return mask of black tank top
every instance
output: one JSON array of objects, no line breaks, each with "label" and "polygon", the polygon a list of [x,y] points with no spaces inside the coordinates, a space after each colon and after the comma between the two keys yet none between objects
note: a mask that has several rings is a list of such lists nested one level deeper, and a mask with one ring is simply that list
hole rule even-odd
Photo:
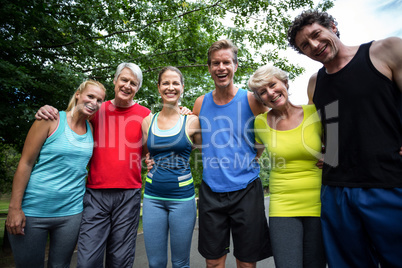
[{"label": "black tank top", "polygon": [[374,187],[379,188],[402,187],[402,158],[399,154],[399,149],[402,145],[402,122],[401,91],[396,84],[377,70],[372,63],[369,56],[370,43],[361,45],[353,59],[341,70],[333,74],[327,74],[324,67],[319,70],[313,101],[321,114],[326,151],[324,156],[323,181],[324,185],[348,187]]}]

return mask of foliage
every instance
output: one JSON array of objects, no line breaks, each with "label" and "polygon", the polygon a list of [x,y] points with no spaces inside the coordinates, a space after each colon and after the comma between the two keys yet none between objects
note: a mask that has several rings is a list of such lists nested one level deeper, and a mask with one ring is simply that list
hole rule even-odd
[{"label": "foliage", "polygon": [[197,149],[196,149],[192,151],[190,158],[190,162],[191,172],[193,177],[196,195],[198,196],[198,192],[200,185],[201,187],[203,168],[202,155],[200,151]]},{"label": "foliage", "polygon": [[260,177],[262,184],[263,187],[265,191],[268,191],[269,187],[269,179],[270,175],[271,163],[269,157],[269,156],[266,150],[263,152],[259,159],[260,169]]},{"label": "foliage", "polygon": [[[313,0],[263,0],[257,1],[235,0],[91,0],[0,0],[0,141],[12,145],[21,150],[27,132],[32,123],[34,112],[44,104],[50,104],[60,110],[64,110],[70,97],[83,79],[92,78],[102,82],[108,89],[109,100],[114,95],[112,79],[117,65],[122,62],[133,62],[139,65],[144,74],[143,86],[136,96],[138,102],[149,107],[158,102],[158,95],[156,85],[158,71],[162,66],[173,65],[181,69],[185,77],[185,91],[181,104],[192,108],[195,98],[214,88],[207,67],[207,49],[213,42],[222,38],[231,38],[239,48],[239,68],[234,82],[243,86],[252,72],[262,63],[271,62],[289,72],[291,77],[297,76],[303,69],[293,65],[287,59],[279,58],[278,51],[287,48],[285,34],[291,18],[289,14],[292,10],[313,7]],[[329,0],[322,0],[321,8],[327,8],[333,3]]]},{"label": "foliage", "polygon": [[21,155],[16,149],[11,146],[6,144],[0,143],[0,198],[3,193],[7,193],[11,192],[12,184],[13,177],[19,161]]}]

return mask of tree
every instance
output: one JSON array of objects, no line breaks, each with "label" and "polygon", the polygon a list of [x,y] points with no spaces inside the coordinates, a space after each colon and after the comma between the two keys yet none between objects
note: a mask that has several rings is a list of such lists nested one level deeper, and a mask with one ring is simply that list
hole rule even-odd
[{"label": "tree", "polygon": [[6,193],[11,192],[12,186],[13,177],[18,164],[18,162],[21,156],[21,154],[16,151],[12,146],[8,145],[6,145],[0,142],[0,153],[1,151],[0,158],[0,198],[2,194],[2,193]]},{"label": "tree", "polygon": [[[118,64],[124,61],[137,63],[144,72],[144,82],[135,99],[142,104],[149,107],[159,102],[156,84],[158,71],[164,66],[172,65],[181,69],[185,77],[185,92],[181,103],[191,109],[197,96],[213,89],[213,84],[207,70],[207,50],[211,43],[222,38],[231,38],[239,47],[239,67],[236,77],[236,83],[244,85],[250,75],[261,63],[270,62],[288,71],[293,78],[302,72],[302,68],[293,65],[286,59],[278,58],[278,51],[286,48],[286,30],[290,21],[289,11],[297,9],[314,7],[313,0],[266,0],[256,1],[234,0],[94,0],[0,0],[0,142],[12,145],[21,150],[25,137],[32,122],[35,111],[44,104],[50,104],[59,109],[64,110],[70,97],[83,79],[90,78],[100,81],[107,87],[109,99],[113,96],[113,74]],[[331,0],[323,0],[319,8],[326,9],[332,5]]]},{"label": "tree", "polygon": [[260,169],[260,177],[264,191],[265,192],[267,192],[269,188],[269,181],[271,166],[271,162],[269,156],[269,155],[265,149],[264,151],[260,157],[259,159]]},{"label": "tree", "polygon": [[[128,61],[137,63],[144,72],[144,84],[137,97],[138,101],[148,106],[158,102],[156,79],[158,71],[162,66],[171,65],[181,68],[185,76],[186,92],[182,103],[191,108],[196,97],[212,88],[212,82],[207,71],[206,60],[206,51],[211,43],[223,37],[231,38],[240,48],[239,56],[240,64],[236,82],[242,84],[257,66],[264,62],[272,62],[296,76],[303,70],[292,65],[285,59],[279,59],[277,51],[287,47],[285,35],[289,20],[289,10],[314,6],[312,0],[263,1],[227,0],[192,1],[188,0],[149,0],[145,1],[113,0],[83,0],[79,1],[65,0],[0,0],[1,5],[0,16],[0,113],[0,137],[7,143],[14,144],[21,148],[25,136],[33,118],[34,111],[44,104],[51,104],[60,109],[64,109],[70,96],[84,78],[94,78],[105,84],[109,90],[109,96],[113,96],[112,76],[119,62]],[[323,7],[328,8],[331,2],[325,0]]]}]

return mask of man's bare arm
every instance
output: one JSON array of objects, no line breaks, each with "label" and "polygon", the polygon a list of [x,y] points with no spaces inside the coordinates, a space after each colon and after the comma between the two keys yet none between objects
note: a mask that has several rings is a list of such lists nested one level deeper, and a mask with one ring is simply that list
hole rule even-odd
[{"label": "man's bare arm", "polygon": [[317,77],[317,72],[310,77],[308,84],[307,92],[308,98],[308,104],[314,104],[313,102],[313,98],[315,90]]},{"label": "man's bare arm", "polygon": [[370,49],[370,58],[373,64],[377,70],[394,82],[402,93],[402,39],[397,37],[390,37],[382,40],[375,41]]},{"label": "man's bare arm", "polygon": [[252,92],[248,92],[248,96],[247,94],[249,105],[255,117],[256,115],[262,114],[268,111],[269,109],[259,101],[257,100]]},{"label": "man's bare arm", "polygon": [[199,116],[199,115],[203,101],[205,95],[201,95],[203,96],[198,97],[195,102],[193,108],[193,114]]}]

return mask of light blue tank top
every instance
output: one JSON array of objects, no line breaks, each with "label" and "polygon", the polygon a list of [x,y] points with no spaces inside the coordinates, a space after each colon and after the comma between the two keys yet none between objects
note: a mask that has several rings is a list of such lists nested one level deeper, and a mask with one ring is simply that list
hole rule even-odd
[{"label": "light blue tank top", "polygon": [[157,119],[158,113],[152,117],[151,123],[148,132],[147,146],[152,157],[155,163],[153,167],[147,175],[144,197],[163,200],[178,200],[183,201],[191,199],[195,197],[193,178],[191,172],[189,159],[192,149],[192,143],[185,130],[187,116],[180,116],[180,118],[174,127],[168,130],[160,130],[157,125]]},{"label": "light blue tank top", "polygon": [[235,191],[246,188],[249,183],[259,177],[259,164],[255,159],[256,155],[254,129],[254,115],[249,105],[246,90],[239,89],[234,98],[228,103],[224,105],[218,105],[213,101],[212,92],[205,95],[199,116],[202,132],[203,175],[203,181],[215,192],[228,192]]},{"label": "light blue tank top", "polygon": [[91,130],[88,122],[86,123],[87,131],[85,135],[79,135],[70,129],[67,123],[65,112],[60,112],[60,120],[57,129],[51,136],[47,138],[41,149],[37,162],[33,168],[24,196],[22,204],[22,209],[26,216],[37,217],[57,217],[74,215],[83,211],[83,196],[85,192],[85,178],[87,174],[87,165],[92,155],[93,147],[93,139]]}]

